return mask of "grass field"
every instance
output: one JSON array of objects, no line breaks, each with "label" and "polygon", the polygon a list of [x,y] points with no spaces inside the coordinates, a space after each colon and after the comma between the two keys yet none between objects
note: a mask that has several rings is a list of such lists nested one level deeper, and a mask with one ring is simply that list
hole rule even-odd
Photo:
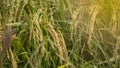
[{"label": "grass field", "polygon": [[0,67],[3,68],[120,68],[120,13],[120,0],[0,0]]}]

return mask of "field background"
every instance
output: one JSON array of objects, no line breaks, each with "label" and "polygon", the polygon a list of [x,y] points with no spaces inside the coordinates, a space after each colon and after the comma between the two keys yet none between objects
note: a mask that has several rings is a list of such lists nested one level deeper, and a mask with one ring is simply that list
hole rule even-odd
[{"label": "field background", "polygon": [[120,0],[0,0],[0,67],[7,68],[120,68],[120,13]]}]

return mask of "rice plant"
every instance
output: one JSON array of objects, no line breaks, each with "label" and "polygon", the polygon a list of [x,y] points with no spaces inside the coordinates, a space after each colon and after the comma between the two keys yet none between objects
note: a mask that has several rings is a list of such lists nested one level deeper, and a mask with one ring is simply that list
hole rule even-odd
[{"label": "rice plant", "polygon": [[119,22],[120,18],[119,11],[120,1],[118,0],[0,0],[0,64],[1,68],[119,68],[120,62],[120,30],[120,26]]}]

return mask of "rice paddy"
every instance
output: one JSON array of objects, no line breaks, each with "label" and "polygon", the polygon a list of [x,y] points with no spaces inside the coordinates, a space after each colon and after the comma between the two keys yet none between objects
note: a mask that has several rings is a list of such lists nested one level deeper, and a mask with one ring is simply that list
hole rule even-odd
[{"label": "rice paddy", "polygon": [[118,0],[0,0],[0,67],[3,68],[120,68],[120,13],[120,1]]}]

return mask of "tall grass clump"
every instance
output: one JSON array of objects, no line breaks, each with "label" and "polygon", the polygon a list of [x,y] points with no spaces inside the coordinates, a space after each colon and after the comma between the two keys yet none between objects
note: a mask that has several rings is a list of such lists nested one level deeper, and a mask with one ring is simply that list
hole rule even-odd
[{"label": "tall grass clump", "polygon": [[120,36],[120,30],[119,28],[120,26],[119,22],[120,18],[119,11],[120,1],[118,0],[74,0],[76,1],[70,0],[0,0],[0,66],[3,68],[119,68],[120,62],[120,55]]}]

